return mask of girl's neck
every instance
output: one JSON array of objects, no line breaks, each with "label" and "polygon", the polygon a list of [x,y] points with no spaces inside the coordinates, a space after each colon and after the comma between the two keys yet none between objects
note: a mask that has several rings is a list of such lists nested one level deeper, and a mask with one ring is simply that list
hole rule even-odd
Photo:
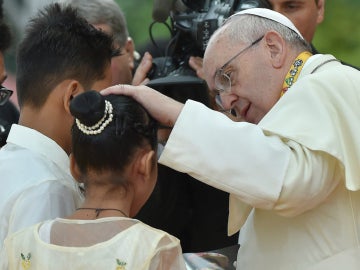
[{"label": "girl's neck", "polygon": [[83,204],[78,208],[76,210],[73,215],[68,218],[75,219],[85,219],[85,220],[102,218],[107,217],[130,217],[131,202],[132,200],[131,196],[132,192],[125,192],[123,189],[121,190],[112,189],[111,191],[102,189],[87,189],[85,195],[85,200]]},{"label": "girl's neck", "polygon": [[75,214],[79,211],[79,215],[82,216],[82,219],[95,219],[107,217],[118,217],[116,216],[124,217],[128,217],[130,216],[123,211],[123,210],[116,208],[105,208],[87,207],[81,207],[77,208]]}]

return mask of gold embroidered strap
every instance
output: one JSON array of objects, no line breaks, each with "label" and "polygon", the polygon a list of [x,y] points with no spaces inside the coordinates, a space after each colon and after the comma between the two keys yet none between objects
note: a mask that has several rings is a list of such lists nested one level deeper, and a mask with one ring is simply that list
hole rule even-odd
[{"label": "gold embroidered strap", "polygon": [[284,95],[287,90],[295,83],[305,63],[312,54],[310,52],[306,51],[298,55],[290,69],[285,78],[280,96],[280,97]]}]

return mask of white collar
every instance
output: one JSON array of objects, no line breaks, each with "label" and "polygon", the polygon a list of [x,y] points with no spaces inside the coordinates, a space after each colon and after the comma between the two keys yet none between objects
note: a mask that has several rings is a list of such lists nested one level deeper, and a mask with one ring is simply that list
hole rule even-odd
[{"label": "white collar", "polygon": [[7,143],[11,143],[30,150],[34,152],[44,156],[48,159],[51,160],[59,166],[65,171],[69,171],[69,158],[67,154],[55,141],[41,133],[36,130],[17,124],[12,124],[7,140]]}]

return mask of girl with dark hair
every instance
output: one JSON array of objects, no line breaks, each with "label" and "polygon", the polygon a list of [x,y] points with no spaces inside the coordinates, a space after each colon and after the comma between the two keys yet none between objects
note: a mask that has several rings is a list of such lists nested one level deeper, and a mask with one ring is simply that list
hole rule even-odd
[{"label": "girl with dark hair", "polygon": [[130,97],[111,95],[105,97],[94,91],[86,91],[71,100],[70,109],[75,121],[72,130],[72,153],[70,157],[70,168],[74,177],[82,186],[85,199],[82,205],[69,217],[46,221],[12,235],[5,242],[5,249],[10,269],[18,269],[23,265],[31,265],[31,269],[162,269],[186,269],[179,240],[163,231],[151,227],[133,218],[148,199],[155,185],[157,177],[157,125],[141,105]]}]

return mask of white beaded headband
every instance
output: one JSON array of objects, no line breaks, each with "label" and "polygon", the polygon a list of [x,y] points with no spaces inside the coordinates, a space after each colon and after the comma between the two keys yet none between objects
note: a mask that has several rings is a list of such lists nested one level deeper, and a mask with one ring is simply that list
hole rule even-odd
[{"label": "white beaded headband", "polygon": [[90,135],[95,135],[101,133],[108,124],[113,120],[113,116],[112,111],[113,113],[113,107],[111,103],[109,101],[105,100],[105,107],[104,116],[94,125],[89,127],[81,123],[79,119],[75,119],[77,127],[85,134]]}]

